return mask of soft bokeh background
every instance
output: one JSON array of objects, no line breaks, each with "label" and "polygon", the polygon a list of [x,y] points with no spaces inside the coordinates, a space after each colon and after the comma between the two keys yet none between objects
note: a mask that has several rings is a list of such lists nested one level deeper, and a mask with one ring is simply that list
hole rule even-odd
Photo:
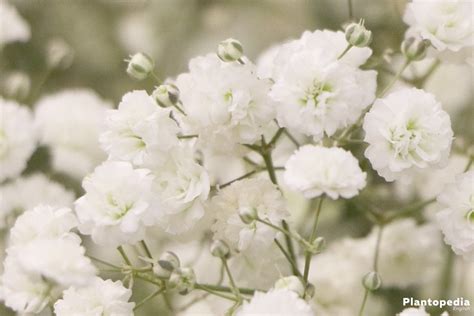
[{"label": "soft bokeh background", "polygon": [[[69,69],[54,71],[41,88],[41,94],[48,94],[67,88],[92,88],[104,98],[116,105],[125,92],[135,89],[152,89],[153,81],[137,82],[126,76],[124,59],[134,52],[146,52],[155,59],[160,78],[173,77],[186,70],[189,59],[194,56],[214,51],[218,42],[229,37],[237,38],[243,43],[246,55],[255,61],[259,54],[273,44],[300,36],[303,31],[321,28],[340,29],[349,19],[348,0],[10,0],[31,26],[32,38],[28,43],[17,43],[6,45],[0,55],[0,81],[14,71],[23,71],[31,77],[33,89],[40,84],[46,68],[46,49],[48,42],[54,38],[60,38],[69,44],[74,52],[74,61]],[[465,65],[449,65],[440,67],[424,87],[439,97],[455,123],[453,127],[458,139],[471,144],[474,138],[472,95],[473,76],[472,69]],[[388,53],[387,49],[397,51],[406,27],[402,20],[405,0],[353,0],[353,19],[365,18],[367,28],[373,30],[374,63]],[[342,221],[331,212],[323,219],[322,234],[330,237],[339,236],[362,236],[370,230],[369,223],[351,210],[352,205],[342,205]],[[408,184],[400,186],[398,196],[392,195],[394,191],[384,186],[377,187],[378,192],[367,192],[380,197],[382,204],[391,201],[393,206],[399,202],[401,195],[410,196],[412,187]],[[391,314],[401,310],[401,296],[413,293],[413,289],[390,289],[380,294],[388,298]],[[44,169],[47,162],[47,155],[39,150],[30,164],[29,169]],[[164,314],[168,312],[162,303],[160,307],[142,308],[141,315],[156,315],[158,310]],[[70,187],[79,192],[78,183],[62,179]],[[382,67],[378,66],[380,81],[386,80]],[[0,309],[0,315],[9,315],[7,311]]]}]

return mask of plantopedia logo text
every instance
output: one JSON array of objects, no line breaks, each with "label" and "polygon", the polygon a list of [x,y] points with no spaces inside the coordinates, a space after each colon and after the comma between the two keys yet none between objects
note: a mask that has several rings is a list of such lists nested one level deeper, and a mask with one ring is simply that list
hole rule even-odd
[{"label": "plantopedia logo text", "polygon": [[445,299],[425,299],[419,300],[412,297],[403,297],[403,306],[414,307],[421,307],[432,306],[441,308],[448,307],[452,307],[453,310],[461,311],[470,310],[470,301],[462,297],[451,299],[443,300]]}]

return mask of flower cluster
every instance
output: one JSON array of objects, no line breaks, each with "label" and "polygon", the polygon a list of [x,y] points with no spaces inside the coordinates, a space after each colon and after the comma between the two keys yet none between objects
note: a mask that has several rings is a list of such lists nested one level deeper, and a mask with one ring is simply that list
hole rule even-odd
[{"label": "flower cluster", "polygon": [[[469,135],[452,123],[461,120],[443,105],[438,91],[427,92],[425,83],[447,55],[462,57],[465,51],[473,50],[472,0],[413,0],[406,5],[404,20],[409,25],[398,53],[368,47],[381,39],[363,20],[344,25],[344,30],[307,30],[298,38],[271,47],[254,62],[246,55],[245,46],[232,37],[217,44],[215,52],[191,58],[187,71],[161,81],[160,61],[141,51],[128,58],[125,71],[134,80],[134,87],[117,98],[116,107],[90,89],[68,89],[42,96],[35,80],[19,73],[9,77],[8,99],[0,97],[0,298],[8,308],[21,315],[96,316],[133,316],[139,308],[151,313],[166,313],[154,298],[163,293],[168,310],[177,315],[384,315],[401,304],[390,302],[391,292],[430,297],[438,282],[449,282],[454,272],[468,276],[473,273],[457,261],[474,261],[474,150],[469,144]],[[28,40],[29,28],[10,5],[0,0],[0,50],[5,43]],[[48,72],[68,70],[75,52],[60,39],[49,43],[45,62]],[[424,308],[406,308],[399,315],[428,315]],[[457,295],[454,284],[441,283],[446,295]],[[453,251],[445,257],[442,236]],[[421,76],[415,72],[430,66]]]}]

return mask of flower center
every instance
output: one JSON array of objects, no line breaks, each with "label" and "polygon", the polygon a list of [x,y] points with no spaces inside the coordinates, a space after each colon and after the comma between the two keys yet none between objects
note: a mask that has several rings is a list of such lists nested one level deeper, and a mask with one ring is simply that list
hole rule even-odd
[{"label": "flower center", "polygon": [[423,135],[422,131],[418,127],[416,121],[410,119],[405,126],[398,127],[398,126],[390,130],[391,135],[389,140],[392,148],[395,151],[396,155],[402,158],[406,158],[415,154],[417,149],[420,145],[423,139]]},{"label": "flower center", "polygon": [[117,200],[113,195],[113,194],[110,193],[106,195],[107,204],[110,206],[108,213],[111,218],[116,219],[120,219],[125,216],[128,212],[134,205],[133,203],[122,203],[118,201]]},{"label": "flower center", "polygon": [[324,102],[329,99],[332,94],[332,88],[328,83],[320,82],[315,79],[313,82],[313,85],[306,89],[304,97],[301,98],[300,101],[303,106],[317,106],[319,103]]}]

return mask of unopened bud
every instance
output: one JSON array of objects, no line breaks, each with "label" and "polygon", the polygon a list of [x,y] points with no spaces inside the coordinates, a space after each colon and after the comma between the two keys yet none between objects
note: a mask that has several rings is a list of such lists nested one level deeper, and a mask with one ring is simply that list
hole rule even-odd
[{"label": "unopened bud", "polygon": [[148,77],[154,68],[154,62],[152,58],[146,54],[142,53],[136,53],[127,60],[128,64],[127,69],[127,73],[133,78],[138,80],[142,80]]},{"label": "unopened bud", "polygon": [[243,223],[244,222],[246,224],[250,224],[254,222],[257,219],[258,215],[255,209],[250,207],[243,207],[239,209],[239,215]]},{"label": "unopened bud", "polygon": [[230,38],[221,42],[218,46],[217,54],[220,59],[225,62],[231,62],[239,60],[242,57],[243,53],[243,48],[241,43],[237,40]]},{"label": "unopened bud", "polygon": [[381,287],[382,282],[380,277],[378,273],[373,271],[366,274],[363,279],[363,286],[368,290],[372,291],[376,290]]},{"label": "unopened bud", "polygon": [[347,26],[345,30],[345,37],[348,43],[349,43],[354,46],[359,47],[365,47],[369,45],[372,39],[372,35],[371,31],[367,30],[364,25],[362,20],[360,23],[352,23]]},{"label": "unopened bud", "polygon": [[53,39],[48,43],[47,48],[47,63],[50,68],[56,69],[66,69],[70,67],[73,61],[74,57],[74,52],[70,46],[62,39]]},{"label": "unopened bud", "polygon": [[177,255],[170,251],[168,251],[163,253],[160,257],[158,261],[158,264],[164,269],[170,271],[172,271],[180,267],[180,261]]},{"label": "unopened bud", "polygon": [[31,83],[30,79],[25,73],[19,72],[14,72],[10,74],[5,78],[4,87],[5,95],[12,98],[19,100],[24,100],[28,95],[30,91]]},{"label": "unopened bud", "polygon": [[229,247],[224,241],[220,240],[215,240],[211,245],[210,250],[212,255],[216,257],[222,258],[226,258],[229,257],[230,253],[230,251]]},{"label": "unopened bud", "polygon": [[155,88],[155,89],[152,94],[152,96],[159,106],[164,107],[168,107],[173,106],[177,104],[179,100],[179,94],[180,94],[179,90],[175,85],[171,84],[164,84]]},{"label": "unopened bud", "polygon": [[169,284],[171,288],[175,288],[180,294],[185,295],[189,293],[194,288],[196,281],[196,277],[193,269],[189,268],[181,268],[174,271],[171,275],[169,279]]},{"label": "unopened bud", "polygon": [[407,60],[413,61],[417,61],[422,59],[426,56],[428,48],[431,44],[429,40],[418,38],[420,37],[409,37],[404,40],[401,45],[401,50]]},{"label": "unopened bud", "polygon": [[323,250],[326,245],[326,241],[324,237],[317,237],[311,244],[311,245],[308,250],[310,253],[315,254],[319,253]]},{"label": "unopened bud", "polygon": [[287,276],[289,277],[284,277],[277,280],[274,286],[275,289],[284,289],[292,291],[296,293],[301,297],[305,294],[305,289],[303,284],[298,277],[294,276]]}]

